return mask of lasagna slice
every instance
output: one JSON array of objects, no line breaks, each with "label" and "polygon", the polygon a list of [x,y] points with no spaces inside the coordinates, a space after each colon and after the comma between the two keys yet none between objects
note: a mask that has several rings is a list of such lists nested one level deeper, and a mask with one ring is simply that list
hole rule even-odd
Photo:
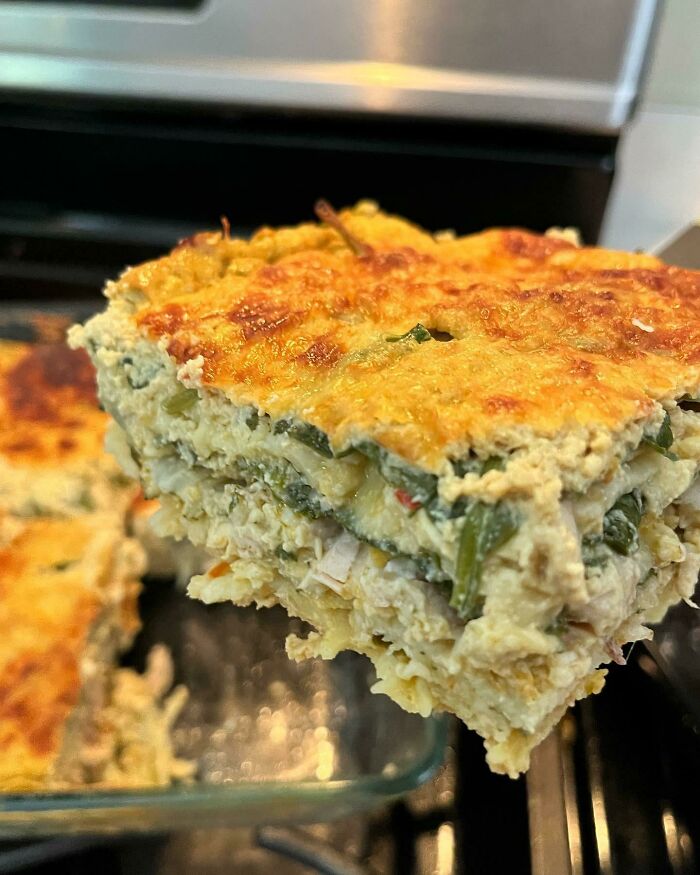
[{"label": "lasagna slice", "polygon": [[183,242],[167,257],[128,270],[107,288],[108,309],[71,333],[96,363],[100,398],[115,420],[110,442],[127,472],[141,477],[147,495],[160,498],[159,531],[207,547],[220,561],[190,583],[190,594],[209,602],[280,604],[315,627],[308,637],[287,642],[292,657],[331,656],[346,647],[366,654],[375,662],[379,689],[413,712],[452,711],[484,737],[491,768],[514,775],[527,767],[530,751],[575,700],[602,688],[607,661],[623,662],[622,645],[650,634],[645,625],[693,590],[700,563],[700,274],[667,266],[654,257],[580,247],[564,237],[498,229],[462,238],[430,234],[365,202],[338,215],[321,203],[318,223],[258,232],[248,241],[205,232]]}]

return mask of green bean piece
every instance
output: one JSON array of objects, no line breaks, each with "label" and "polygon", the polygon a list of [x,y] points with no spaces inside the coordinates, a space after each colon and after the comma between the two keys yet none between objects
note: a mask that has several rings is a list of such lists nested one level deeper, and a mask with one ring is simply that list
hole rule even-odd
[{"label": "green bean piece", "polygon": [[193,406],[197,401],[199,396],[196,389],[182,389],[172,396],[162,402],[162,408],[168,415],[180,415]]}]

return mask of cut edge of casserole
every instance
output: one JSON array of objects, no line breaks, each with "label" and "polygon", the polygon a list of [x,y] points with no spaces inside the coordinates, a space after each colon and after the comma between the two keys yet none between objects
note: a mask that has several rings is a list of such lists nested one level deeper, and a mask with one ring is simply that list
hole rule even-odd
[{"label": "cut edge of casserole", "polygon": [[[377,668],[377,687],[411,711],[451,710],[484,737],[490,766],[513,776],[527,767],[530,751],[574,700],[601,689],[606,661],[623,661],[622,644],[650,635],[645,624],[658,619],[669,605],[692,594],[700,565],[700,495],[695,481],[700,459],[696,325],[688,292],[698,286],[698,276],[666,267],[651,257],[584,249],[522,232],[503,231],[443,242],[362,205],[342,220],[370,245],[371,255],[359,255],[318,226],[259,232],[250,244],[203,234],[160,261],[131,270],[108,288],[109,309],[72,333],[72,343],[86,347],[97,367],[100,397],[116,421],[107,440],[127,473],[141,478],[146,493],[162,500],[156,520],[160,533],[204,546],[221,561],[190,584],[190,593],[208,602],[281,604],[316,627],[307,639],[287,642],[292,657],[330,656],[347,647],[369,655]],[[548,349],[557,368],[565,362],[573,406],[562,412],[543,396]],[[528,305],[538,301],[528,335],[504,339],[508,318],[517,326],[518,310],[494,320],[472,310]],[[436,391],[433,375],[450,366],[438,395],[417,415],[405,402],[409,384]],[[286,318],[279,296],[306,293],[309,317]],[[314,368],[312,349],[325,370],[300,383],[298,358]],[[587,322],[568,324],[562,307],[588,307]],[[687,304],[686,325],[667,301],[675,296]],[[451,441],[451,414],[468,437]],[[461,301],[456,315],[440,304],[442,296]],[[365,391],[368,380],[385,405],[385,413]],[[460,378],[475,375],[468,404]],[[562,373],[552,376],[552,394],[561,393]],[[626,311],[636,306],[641,317],[627,324]],[[418,315],[398,314],[401,302]]]}]

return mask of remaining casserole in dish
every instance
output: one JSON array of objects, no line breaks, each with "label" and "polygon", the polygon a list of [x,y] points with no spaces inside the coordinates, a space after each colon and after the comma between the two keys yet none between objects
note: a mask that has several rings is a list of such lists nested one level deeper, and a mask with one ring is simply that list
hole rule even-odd
[{"label": "remaining casserole in dish", "polygon": [[102,449],[107,416],[97,406],[92,365],[84,353],[71,351],[63,344],[0,343],[0,792],[46,791],[89,785],[120,787],[163,785],[189,773],[189,766],[175,759],[169,732],[185,696],[181,689],[162,701],[172,683],[167,652],[155,649],[146,675],[118,667],[118,656],[128,647],[139,628],[137,600],[144,563],[143,550],[125,531],[137,490]]},{"label": "remaining casserole in dish", "polygon": [[71,350],[62,342],[28,344],[0,340],[0,506],[13,516],[24,518],[39,516],[70,516],[106,511],[113,514],[139,542],[146,555],[148,574],[155,577],[175,576],[204,567],[206,558],[190,546],[159,538],[151,529],[150,521],[158,502],[146,500],[132,479],[125,477],[112,456],[104,451],[105,432],[110,418],[99,408],[96,394],[94,369],[85,352]]},{"label": "remaining casserole in dish", "polygon": [[146,677],[116,666],[118,656],[130,643],[139,626],[136,603],[139,586],[136,576],[142,568],[138,548],[104,517],[94,514],[71,518],[37,518],[21,523],[0,550],[0,792],[57,789],[88,785],[116,787],[166,785],[175,777],[187,774],[187,767],[173,757],[169,726],[183,701],[181,690],[162,707],[159,700],[171,682],[164,653]]},{"label": "remaining casserole in dish", "polygon": [[0,345],[0,507],[20,517],[55,515],[66,516],[104,510],[122,513],[132,501],[137,490],[103,450],[104,435],[108,417],[99,409],[96,395],[94,371],[87,356],[81,352],[71,351],[64,343],[32,344],[4,341]]},{"label": "remaining casserole in dish", "polygon": [[129,270],[107,288],[109,308],[72,333],[72,344],[85,347],[97,366],[100,398],[116,422],[109,441],[127,473],[140,476],[147,494],[161,499],[160,532],[207,546],[221,561],[191,582],[190,593],[204,600],[283,605],[317,630],[287,643],[291,656],[330,655],[349,647],[371,656],[380,679],[376,686],[411,711],[452,710],[484,737],[491,767],[513,775],[527,767],[529,752],[573,701],[602,687],[605,661],[622,661],[621,645],[649,634],[643,624],[692,591],[700,564],[699,499],[695,479],[700,458],[700,274],[666,266],[653,257],[579,247],[564,238],[497,229],[463,238],[429,234],[366,203],[337,216],[324,204],[319,211],[324,223],[257,232],[249,242],[207,232],[182,243],[167,257]]},{"label": "remaining casserole in dish", "polygon": [[[301,626],[280,611],[211,607],[187,598],[166,580],[147,584],[138,605],[143,629],[125,655],[129,665],[147,665],[144,675],[114,664],[136,629],[136,575],[144,565],[138,547],[147,539],[148,574],[163,574],[174,564],[180,574],[191,557],[148,534],[145,523],[158,501],[131,498],[136,491],[99,447],[107,415],[94,409],[90,380],[94,374],[86,354],[0,342],[0,403],[3,409],[0,458],[6,503],[17,512],[0,511],[0,817],[0,834],[4,839],[55,834],[152,831],[206,827],[324,820],[373,807],[412,789],[430,777],[442,760],[446,725],[441,719],[417,720],[384,698],[368,695],[372,670],[361,657],[300,664],[289,662],[280,648],[286,633]],[[86,484],[75,477],[75,466],[87,468],[91,452],[55,453],[56,446],[78,428],[77,441],[93,448],[95,466],[87,482],[116,476],[111,502],[78,500]],[[61,338],[52,315],[7,309],[0,314],[0,333],[32,334],[25,327],[41,319],[40,342]],[[31,489],[28,467],[48,488],[29,503],[11,482],[14,476]],[[31,421],[38,393],[61,403],[54,416]],[[7,402],[10,379],[18,386],[26,371],[24,404]],[[186,703],[183,689],[170,692],[173,674],[188,687]],[[83,374],[86,404],[75,396]],[[196,770],[194,780],[172,781]],[[37,433],[32,455],[27,437]],[[65,429],[57,412],[65,410]]]}]

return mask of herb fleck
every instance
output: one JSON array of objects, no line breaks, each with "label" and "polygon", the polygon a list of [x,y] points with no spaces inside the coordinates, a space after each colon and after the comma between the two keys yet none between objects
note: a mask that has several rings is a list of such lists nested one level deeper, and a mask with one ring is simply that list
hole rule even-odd
[{"label": "herb fleck", "polygon": [[385,338],[386,342],[393,343],[411,339],[420,344],[432,340],[432,336],[429,330],[420,323],[418,323],[404,334],[396,336],[392,335]]}]

